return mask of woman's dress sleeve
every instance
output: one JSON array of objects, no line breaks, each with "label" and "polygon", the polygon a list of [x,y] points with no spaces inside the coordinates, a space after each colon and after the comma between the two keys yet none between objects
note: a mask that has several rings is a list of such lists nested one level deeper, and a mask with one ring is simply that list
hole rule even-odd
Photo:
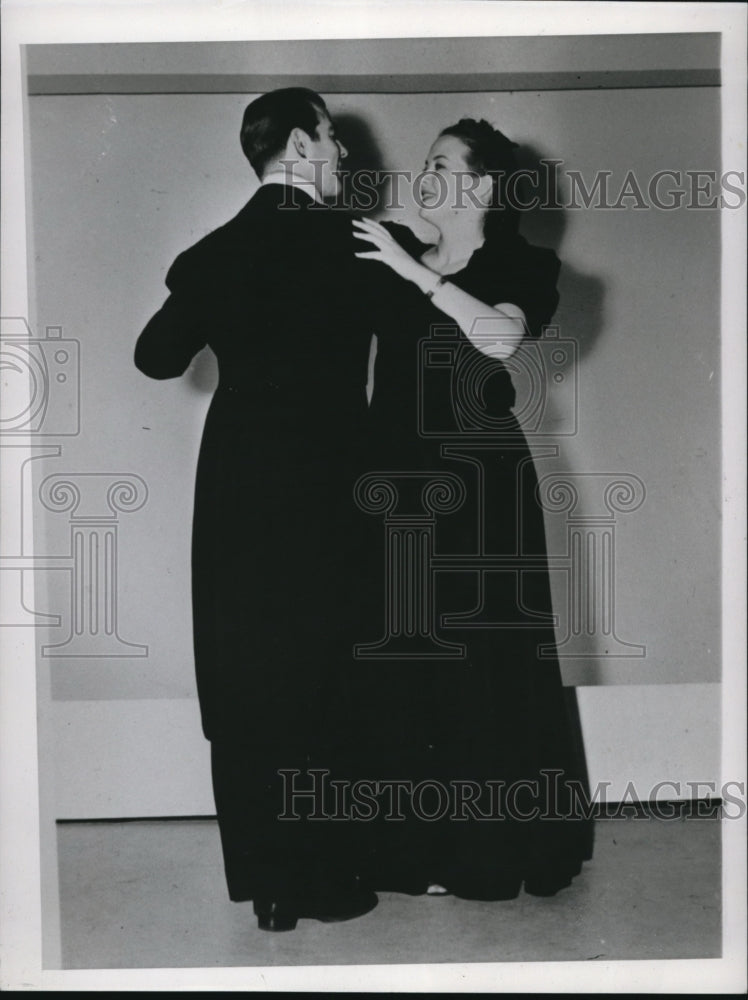
[{"label": "woman's dress sleeve", "polygon": [[466,280],[462,288],[488,304],[512,303],[523,310],[530,337],[540,337],[543,327],[551,321],[559,302],[557,283],[561,265],[557,255],[550,249],[531,245],[521,236],[507,245],[499,248],[486,244],[476,253],[466,273]]}]

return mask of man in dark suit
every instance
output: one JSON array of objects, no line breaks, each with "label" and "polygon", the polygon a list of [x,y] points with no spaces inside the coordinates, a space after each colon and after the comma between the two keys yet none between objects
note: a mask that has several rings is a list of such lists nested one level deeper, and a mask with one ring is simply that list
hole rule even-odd
[{"label": "man in dark suit", "polygon": [[297,791],[308,787],[310,766],[343,773],[350,767],[354,708],[345,695],[353,666],[356,554],[352,489],[364,449],[367,368],[370,334],[349,214],[324,205],[339,193],[338,163],[346,154],[320,96],[299,87],[264,94],[246,108],[241,130],[241,145],[262,184],[238,215],[178,256],[167,275],[168,299],[139,335],[134,362],[147,375],[161,380],[179,376],[207,343],[218,357],[219,383],[206,418],[196,477],[192,551],[193,623],[197,683],[204,733],[211,742],[214,791],[230,899],[253,900],[260,928],[292,929],[300,916],[333,921],[360,915],[376,906],[376,896],[360,886],[353,826],[304,816],[325,806],[309,797],[294,800],[301,819],[280,819],[291,770]]}]

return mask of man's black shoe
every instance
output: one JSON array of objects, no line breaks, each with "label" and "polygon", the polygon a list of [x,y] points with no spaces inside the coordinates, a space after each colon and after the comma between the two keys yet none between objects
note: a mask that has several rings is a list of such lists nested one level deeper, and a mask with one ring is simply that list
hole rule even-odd
[{"label": "man's black shoe", "polygon": [[270,900],[261,898],[254,901],[254,911],[257,916],[259,929],[270,931],[285,931],[295,929],[298,919],[314,919],[328,923],[345,921],[364,915],[376,907],[378,900],[376,893],[362,889],[357,889],[351,892],[341,893],[331,893],[307,899]]}]

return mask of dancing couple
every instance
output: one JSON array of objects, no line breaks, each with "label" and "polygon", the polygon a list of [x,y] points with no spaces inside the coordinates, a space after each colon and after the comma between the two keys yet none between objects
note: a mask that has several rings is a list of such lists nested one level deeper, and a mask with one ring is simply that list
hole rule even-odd
[{"label": "dancing couple", "polygon": [[[229,895],[235,902],[252,900],[259,928],[291,930],[302,917],[332,922],[362,916],[377,905],[377,891],[451,893],[466,898],[509,900],[521,891],[547,896],[570,884],[588,853],[586,830],[578,821],[507,814],[501,820],[425,821],[410,810],[402,821],[320,821],[311,796],[301,797],[298,820],[282,819],[284,783],[292,773],[299,788],[316,769],[344,779],[470,780],[479,806],[489,787],[532,786],[546,772],[575,777],[577,766],[556,658],[539,657],[539,646],[554,643],[551,626],[513,627],[519,601],[548,622],[551,608],[542,511],[535,496],[535,469],[522,429],[512,413],[515,392],[505,364],[526,337],[537,337],[556,309],[559,263],[553,251],[532,246],[518,233],[518,214],[507,202],[506,182],[515,169],[513,143],[483,120],[464,119],[443,129],[428,149],[418,191],[419,215],[432,226],[433,239],[424,243],[409,227],[356,217],[336,204],[345,149],[321,96],[300,87],[267,93],[248,104],[241,127],[241,146],[261,184],[239,214],[178,256],[167,274],[168,298],[137,339],[135,364],[157,380],[179,377],[206,344],[217,356],[220,378],[205,421],[196,476],[192,546],[193,631],[197,687],[204,735],[211,743],[213,785]],[[496,557],[532,553],[532,572],[437,572],[431,600],[436,623],[445,612],[465,619],[482,604],[488,625],[478,628],[457,624],[443,633],[458,652],[437,659],[427,656],[354,657],[354,649],[379,638],[392,595],[385,580],[382,526],[354,501],[354,484],[377,470],[417,483],[420,474],[458,476],[465,484],[466,502],[436,530],[440,554],[475,552],[477,533]],[[477,468],[422,432],[424,420],[454,422],[454,398],[435,395],[424,417],[420,349],[435,325],[451,327],[462,366],[474,359],[485,367],[482,399],[498,432],[485,466],[491,503],[476,506]],[[378,338],[371,401],[366,392],[372,334]]]}]

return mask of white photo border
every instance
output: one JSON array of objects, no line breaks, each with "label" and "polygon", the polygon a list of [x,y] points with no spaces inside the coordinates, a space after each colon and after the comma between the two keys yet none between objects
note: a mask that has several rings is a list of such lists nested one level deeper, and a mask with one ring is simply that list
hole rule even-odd
[{"label": "white photo border", "polygon": [[[60,0],[3,3],[2,72],[2,315],[29,316],[25,177],[26,105],[23,45],[43,43],[225,41],[304,38],[383,38],[436,36],[611,34],[689,32],[720,32],[722,42],[722,163],[746,165],[746,7],[732,3],[508,2],[489,0],[421,0],[417,2],[267,2],[248,0],[226,4],[222,0],[67,2]],[[22,629],[3,629],[0,683],[0,886],[2,941],[0,988],[19,990],[253,990],[463,992],[636,992],[739,993],[745,991],[746,880],[745,821],[723,823],[723,958],[714,960],[601,962],[555,962],[421,966],[348,966],[279,968],[56,970],[42,968],[35,648]],[[745,783],[745,449],[745,343],[746,205],[739,211],[723,212],[722,292],[723,464],[723,775]]]}]

